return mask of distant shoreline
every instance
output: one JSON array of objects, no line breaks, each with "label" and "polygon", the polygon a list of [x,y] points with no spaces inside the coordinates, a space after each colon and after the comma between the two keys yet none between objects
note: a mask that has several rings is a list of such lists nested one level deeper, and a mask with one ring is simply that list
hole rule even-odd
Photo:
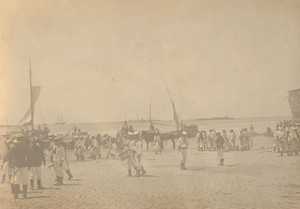
[{"label": "distant shoreline", "polygon": [[204,118],[200,118],[196,119],[196,121],[211,120],[233,120],[236,118],[230,117],[226,117],[228,116],[224,117],[218,117]]}]

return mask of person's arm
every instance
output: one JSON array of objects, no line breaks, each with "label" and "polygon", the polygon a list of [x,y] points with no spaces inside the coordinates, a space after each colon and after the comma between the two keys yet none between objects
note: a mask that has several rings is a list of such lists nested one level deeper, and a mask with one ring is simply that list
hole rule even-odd
[{"label": "person's arm", "polygon": [[40,148],[40,152],[42,160],[42,162],[45,167],[46,164],[45,154],[43,150],[43,149]]}]

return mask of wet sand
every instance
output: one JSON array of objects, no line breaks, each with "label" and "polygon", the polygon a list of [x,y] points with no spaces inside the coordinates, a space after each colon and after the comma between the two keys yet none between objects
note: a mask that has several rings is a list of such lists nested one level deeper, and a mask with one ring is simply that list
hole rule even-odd
[{"label": "wet sand", "polygon": [[179,170],[179,152],[171,150],[171,143],[168,143],[166,150],[160,155],[156,155],[151,151],[143,153],[143,163],[147,173],[144,177],[127,177],[127,164],[117,159],[101,159],[93,161],[87,160],[83,162],[76,161],[72,153],[69,153],[70,165],[75,180],[69,181],[65,180],[65,185],[59,187],[53,186],[55,173],[43,166],[43,185],[49,189],[28,191],[28,199],[23,200],[22,197],[14,202],[10,193],[9,184],[0,184],[0,208],[108,208],[179,208],[279,208],[300,208],[300,156],[286,157],[281,157],[270,148],[273,143],[271,138],[261,136],[253,138],[254,144],[252,151],[242,152],[240,151],[225,153],[225,166],[219,166],[216,158],[217,152],[203,152],[197,151],[195,139],[191,139],[191,147],[188,152],[187,170]]}]

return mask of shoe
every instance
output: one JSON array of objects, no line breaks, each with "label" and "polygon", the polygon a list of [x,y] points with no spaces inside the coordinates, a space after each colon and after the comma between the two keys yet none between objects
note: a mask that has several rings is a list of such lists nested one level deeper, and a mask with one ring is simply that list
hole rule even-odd
[{"label": "shoe", "polygon": [[37,180],[38,189],[40,190],[45,189],[41,184],[41,180]]},{"label": "shoe", "polygon": [[180,169],[182,170],[186,170],[185,169],[184,163],[181,163],[180,165]]},{"label": "shoe", "polygon": [[223,166],[224,164],[224,159],[222,159],[224,158],[220,159],[220,166]]},{"label": "shoe", "polygon": [[141,172],[142,177],[145,173],[146,175],[146,172],[143,167],[142,165],[141,169],[142,173]]},{"label": "shoe", "polygon": [[34,180],[30,180],[30,189],[33,190],[34,188]]},{"label": "shoe", "polygon": [[57,177],[57,183],[54,184],[54,186],[59,186],[63,184],[62,181],[63,177]]},{"label": "shoe", "polygon": [[23,198],[27,198],[27,185],[23,185]]},{"label": "shoe", "polygon": [[128,170],[128,175],[126,176],[132,176],[131,170]]},{"label": "shoe", "polygon": [[140,169],[137,169],[137,172],[135,176],[138,177],[140,177]]},{"label": "shoe", "polygon": [[73,176],[70,171],[69,169],[67,170],[66,171],[66,172],[69,178],[67,179],[70,180],[74,177]]},{"label": "shoe", "polygon": [[18,194],[20,189],[20,185],[19,184],[15,184],[17,185],[14,185],[14,199],[18,199]]}]

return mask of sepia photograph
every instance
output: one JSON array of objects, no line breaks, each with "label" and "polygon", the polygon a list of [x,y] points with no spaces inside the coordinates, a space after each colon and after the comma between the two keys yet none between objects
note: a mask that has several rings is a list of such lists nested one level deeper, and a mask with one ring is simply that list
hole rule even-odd
[{"label": "sepia photograph", "polygon": [[300,0],[134,0],[0,0],[0,209],[199,209],[300,209]]}]

